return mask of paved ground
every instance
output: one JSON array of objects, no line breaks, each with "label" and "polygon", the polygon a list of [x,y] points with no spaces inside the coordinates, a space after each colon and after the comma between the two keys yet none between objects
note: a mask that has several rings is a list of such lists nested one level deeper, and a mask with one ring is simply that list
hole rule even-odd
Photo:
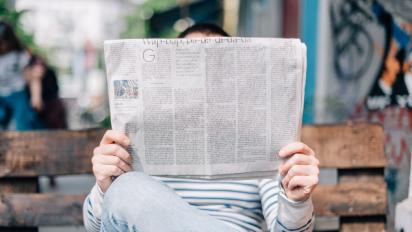
[{"label": "paved ground", "polygon": [[[91,188],[94,184],[94,177],[90,175],[79,175],[77,176],[67,176],[57,177],[56,180],[57,184],[55,189],[50,188],[48,178],[44,177],[40,178],[40,188],[41,192],[49,192],[62,193],[62,194],[66,193],[70,194],[71,193],[88,193]],[[42,232],[85,232],[85,229],[82,227],[41,227],[39,231]]]}]

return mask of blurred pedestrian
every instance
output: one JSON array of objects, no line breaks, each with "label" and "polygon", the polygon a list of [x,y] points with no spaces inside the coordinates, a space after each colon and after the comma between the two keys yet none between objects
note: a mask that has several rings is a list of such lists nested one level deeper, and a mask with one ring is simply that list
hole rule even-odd
[{"label": "blurred pedestrian", "polygon": [[[4,22],[0,22],[0,128],[8,129],[10,125],[10,122],[14,122],[15,128],[17,130],[25,130],[40,129],[42,126],[38,123],[36,111],[32,108],[41,108],[43,104],[41,98],[38,81],[27,81],[39,79],[42,72],[39,68],[32,68],[27,66],[30,58],[30,56],[18,39],[11,26]],[[28,97],[28,94],[25,88],[27,82],[32,92],[31,98]]]},{"label": "blurred pedestrian", "polygon": [[[51,66],[50,66],[42,59],[39,56],[33,55],[30,60],[28,66],[31,70],[36,70],[33,80],[29,80],[27,87],[31,100],[33,95],[38,95],[38,93],[32,91],[39,91],[41,98],[41,105],[32,104],[38,113],[38,117],[45,130],[46,129],[67,129],[67,123],[66,112],[65,107],[63,101],[59,97],[59,90],[57,78],[56,73]],[[37,82],[30,85],[30,81]],[[33,88],[33,86],[37,86],[38,85],[40,86]]]}]

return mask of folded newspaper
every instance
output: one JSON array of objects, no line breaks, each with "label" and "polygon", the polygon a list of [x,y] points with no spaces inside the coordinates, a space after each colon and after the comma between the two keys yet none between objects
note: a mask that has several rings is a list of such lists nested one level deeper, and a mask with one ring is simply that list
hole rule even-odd
[{"label": "folded newspaper", "polygon": [[133,168],[151,175],[214,179],[221,178],[250,178],[273,177],[280,161],[277,154],[281,148],[291,142],[299,140],[302,116],[306,70],[306,47],[299,39],[224,37],[209,37],[189,39],[139,39],[106,41],[104,45],[109,95],[112,128],[127,134],[132,142],[129,150],[133,158]]}]

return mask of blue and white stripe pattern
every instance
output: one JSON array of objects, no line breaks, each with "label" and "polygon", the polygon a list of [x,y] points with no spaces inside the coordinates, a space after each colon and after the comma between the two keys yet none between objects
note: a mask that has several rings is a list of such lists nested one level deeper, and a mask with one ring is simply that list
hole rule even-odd
[{"label": "blue and white stripe pattern", "polygon": [[[288,207],[288,200],[281,199],[281,192],[279,181],[270,179],[260,180],[238,180],[234,181],[220,180],[198,180],[155,177],[160,180],[172,189],[182,198],[190,204],[225,223],[240,232],[253,231],[259,232],[264,231],[284,231],[286,232],[311,231],[313,227],[312,207],[311,202],[309,208],[296,209],[296,203],[292,202],[292,206]],[[97,197],[93,195],[93,190],[86,200],[84,212],[88,231],[99,231],[100,223],[100,215],[95,215],[93,200],[98,201],[103,201]],[[282,211],[279,207],[280,203],[286,204],[286,209]],[[293,221],[299,213],[304,220]],[[292,223],[289,219],[291,215],[279,215],[284,213],[292,214]],[[281,218],[285,218],[284,222]]]},{"label": "blue and white stripe pattern", "polygon": [[100,217],[96,217],[94,213],[93,212],[93,205],[91,201],[91,197],[90,195],[85,199],[86,203],[84,204],[88,205],[82,210],[86,211],[87,215],[87,220],[88,230],[93,231],[100,231],[101,220]]}]

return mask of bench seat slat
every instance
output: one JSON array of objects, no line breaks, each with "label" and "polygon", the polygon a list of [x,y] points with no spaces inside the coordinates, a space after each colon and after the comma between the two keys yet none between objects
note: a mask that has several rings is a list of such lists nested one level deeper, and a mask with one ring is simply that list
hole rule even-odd
[{"label": "bench seat slat", "polygon": [[33,226],[34,227],[40,226],[77,225],[82,225],[83,221],[82,216],[82,206],[85,195],[79,194],[69,194],[71,195],[61,194],[6,194],[1,196],[0,209],[0,226],[15,227]]},{"label": "bench seat slat", "polygon": [[[0,226],[33,226],[56,225],[82,225],[82,205],[85,195],[77,194],[19,194],[15,194],[5,194],[1,197],[0,208]],[[313,196],[313,200],[315,207],[315,212],[317,216],[353,216],[384,215],[386,212],[386,186],[377,185],[376,183],[343,183],[336,185],[322,185],[318,186]]]},{"label": "bench seat slat", "polygon": [[387,191],[386,184],[379,181],[375,183],[371,182],[367,183],[363,182],[356,182],[340,183],[336,185],[321,185],[316,188],[312,196],[315,209],[315,214],[319,216],[367,216],[386,215],[387,198],[386,191]]}]

